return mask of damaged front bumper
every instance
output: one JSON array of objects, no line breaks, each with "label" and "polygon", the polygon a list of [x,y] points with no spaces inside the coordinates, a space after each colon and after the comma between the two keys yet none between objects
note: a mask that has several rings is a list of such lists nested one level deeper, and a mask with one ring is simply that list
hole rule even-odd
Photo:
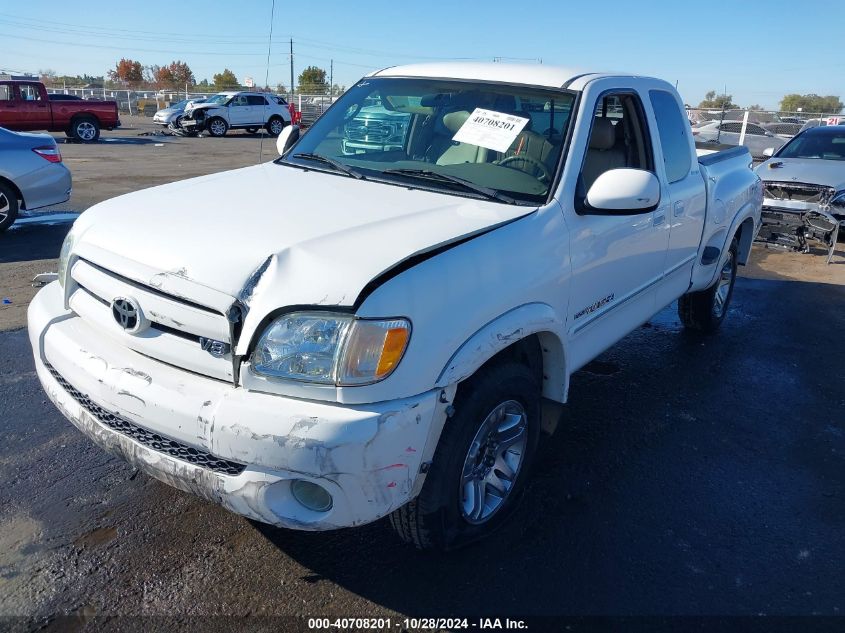
[{"label": "damaged front bumper", "polygon": [[[61,288],[54,282],[42,288],[30,305],[28,319],[37,373],[49,397],[71,422],[98,445],[167,484],[215,502],[238,514],[277,526],[309,530],[323,530],[359,525],[378,519],[409,501],[421,488],[427,467],[447,414],[438,389],[410,398],[367,405],[345,406],[289,398],[251,391],[158,362],[119,345],[64,308]],[[323,513],[307,509],[291,493],[291,484],[298,479],[317,484],[332,496],[332,507]]]},{"label": "damaged front bumper", "polygon": [[810,241],[814,241],[823,245],[827,250],[826,260],[828,264],[832,261],[841,225],[845,220],[845,216],[840,217],[831,213],[830,209],[821,205],[794,203],[787,206],[780,200],[764,199],[761,216],[763,224],[755,240],[769,247],[805,253],[810,252]]}]

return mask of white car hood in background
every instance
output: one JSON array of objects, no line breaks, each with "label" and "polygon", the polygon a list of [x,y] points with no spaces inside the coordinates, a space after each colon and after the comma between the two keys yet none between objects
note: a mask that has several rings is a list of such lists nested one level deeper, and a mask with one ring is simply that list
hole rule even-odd
[{"label": "white car hood in background", "polygon": [[813,184],[834,187],[838,191],[845,188],[845,161],[814,159],[780,158],[774,157],[761,164],[756,170],[763,181],[791,182]]},{"label": "white car hood in background", "polygon": [[[150,268],[179,276],[246,301],[272,286],[272,301],[276,307],[307,304],[352,305],[367,283],[406,258],[533,212],[534,207],[509,205],[358,180],[348,177],[268,163],[261,165],[178,182],[121,196],[92,207],[81,216],[74,227],[80,250],[89,245]],[[110,262],[94,262],[109,268]],[[251,287],[260,278],[258,288]]]}]

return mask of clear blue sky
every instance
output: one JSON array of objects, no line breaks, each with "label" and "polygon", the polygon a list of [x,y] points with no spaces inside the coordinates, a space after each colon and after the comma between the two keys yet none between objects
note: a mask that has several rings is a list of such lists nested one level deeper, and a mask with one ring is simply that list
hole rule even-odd
[{"label": "clear blue sky", "polygon": [[[408,62],[458,58],[491,60],[495,57],[524,59],[594,70],[621,70],[657,76],[677,84],[686,102],[697,104],[708,89],[727,90],[740,105],[760,104],[773,109],[787,92],[845,95],[845,10],[840,2],[766,0],[762,2],[693,1],[633,2],[614,0],[571,2],[521,2],[493,0],[462,2],[387,0],[276,1],[268,82],[289,84],[289,37],[294,39],[295,74],[311,63],[327,69],[333,57],[335,83],[349,85],[371,69]],[[247,75],[264,84],[272,0],[120,1],[18,0],[0,4],[0,30],[3,41],[0,69],[35,72],[49,68],[61,74],[103,75],[122,56],[161,66],[177,58],[189,63],[199,81],[227,67],[241,79]]]}]

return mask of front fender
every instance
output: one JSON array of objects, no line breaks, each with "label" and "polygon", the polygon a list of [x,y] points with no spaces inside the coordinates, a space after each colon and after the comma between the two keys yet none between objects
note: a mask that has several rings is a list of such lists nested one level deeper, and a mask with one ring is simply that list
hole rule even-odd
[{"label": "front fender", "polygon": [[507,347],[531,335],[539,335],[543,356],[543,395],[552,400],[565,403],[567,393],[568,379],[566,372],[564,343],[557,333],[564,331],[564,322],[551,306],[543,303],[531,303],[517,307],[489,322],[477,331],[458,348],[441,372],[436,382],[436,387],[444,387],[461,382],[476,372],[482,365]]}]

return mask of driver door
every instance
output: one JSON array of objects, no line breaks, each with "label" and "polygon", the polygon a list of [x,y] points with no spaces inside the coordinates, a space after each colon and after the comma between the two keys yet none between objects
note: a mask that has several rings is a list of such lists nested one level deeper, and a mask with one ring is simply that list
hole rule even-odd
[{"label": "driver door", "polygon": [[248,125],[254,122],[252,116],[253,106],[250,106],[246,95],[236,95],[231,101],[229,105],[229,122],[230,126],[239,126]]}]

